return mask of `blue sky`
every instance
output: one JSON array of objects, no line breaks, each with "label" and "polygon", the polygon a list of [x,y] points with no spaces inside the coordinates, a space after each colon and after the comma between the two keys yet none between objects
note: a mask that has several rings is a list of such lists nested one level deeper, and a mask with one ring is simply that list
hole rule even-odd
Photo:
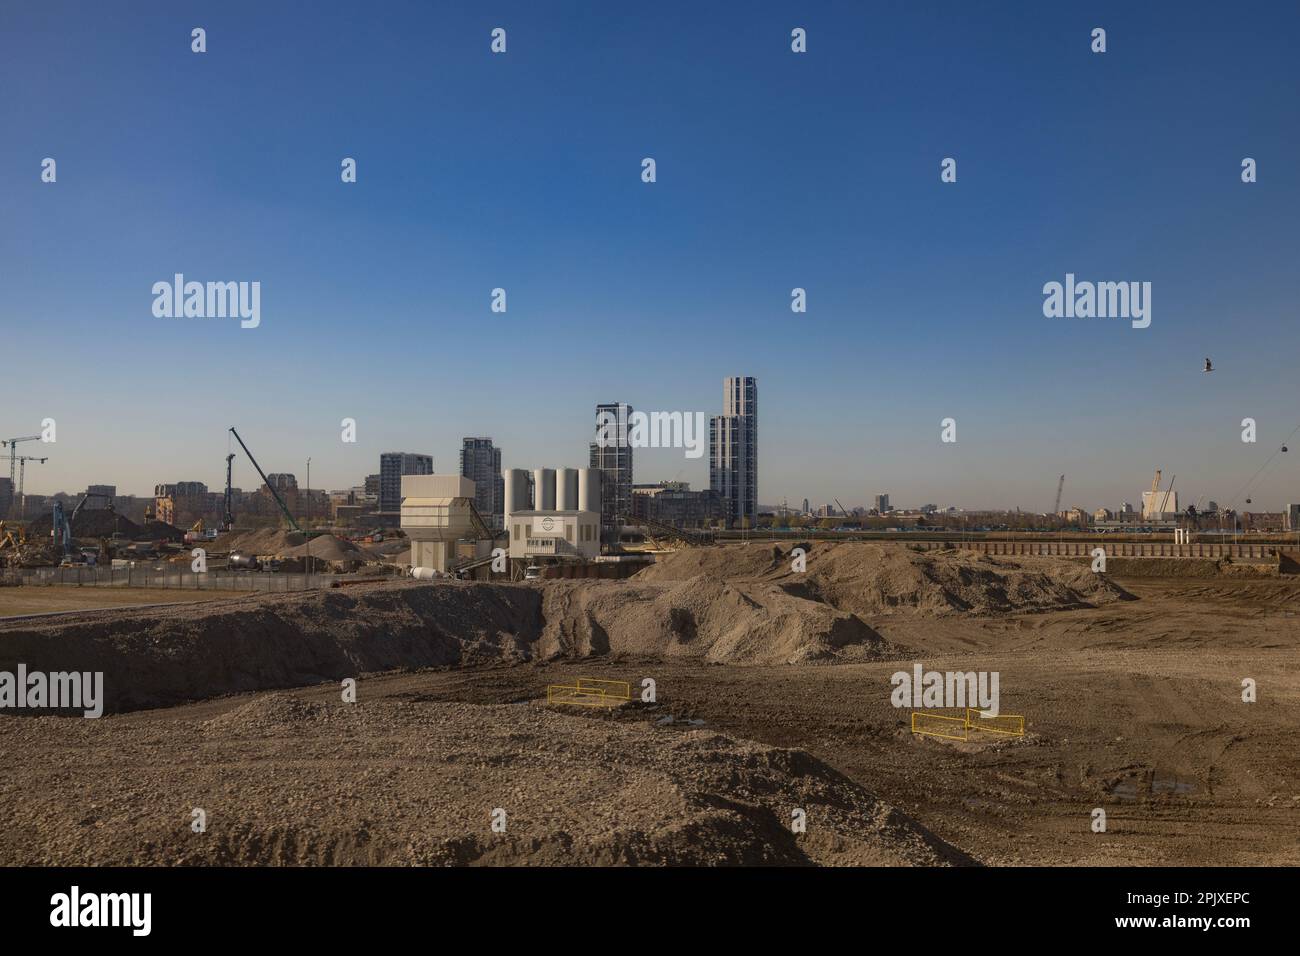
[{"label": "blue sky", "polygon": [[[507,466],[584,465],[597,402],[622,400],[644,409],[720,412],[725,375],[757,375],[760,389],[760,499],[862,502],[884,490],[898,503],[1049,508],[1062,471],[1069,505],[1135,503],[1158,466],[1183,494],[1228,502],[1300,421],[1296,292],[1300,59],[1295,56],[1296,4],[946,3],[257,3],[7,4],[0,12],[0,437],[35,433],[46,416],[59,423],[49,463],[29,469],[29,491],[77,490],[94,481],[145,494],[158,481],[222,481],[228,425],[236,424],[267,470],[303,472],[309,455],[316,488],[358,484],[386,449],[433,453],[437,470],[454,470],[461,436],[491,434]],[[179,271],[189,279],[261,281],[262,326],[249,331],[228,320],[154,318],[150,287]],[[1070,272],[1082,279],[1151,281],[1153,324],[1043,317],[1041,286]],[[1251,490],[1257,509],[1300,499],[1300,450],[1277,458]],[[638,451],[636,481],[682,478],[706,487],[708,463],[668,451]],[[958,443],[939,443],[940,419],[957,419]],[[342,417],[358,419],[358,443],[339,442]],[[492,56],[488,33],[505,27],[509,52]],[[342,157],[358,159],[358,183],[340,183]],[[1244,416],[1258,420],[1259,444],[1239,441]],[[940,160],[957,158],[958,183],[939,182]],[[1239,181],[1244,156],[1259,161],[1259,183]],[[493,287],[507,288],[508,313],[488,311]],[[1090,53],[1092,27],[1108,29],[1108,52]],[[809,53],[789,51],[794,26],[807,28]],[[190,53],[192,27],[207,29],[208,53]],[[809,290],[806,315],[788,308],[794,286]],[[40,161],[57,159],[58,183],[40,183]],[[657,159],[658,183],[640,182],[644,156]],[[253,469],[238,461],[236,483],[254,487]]]}]

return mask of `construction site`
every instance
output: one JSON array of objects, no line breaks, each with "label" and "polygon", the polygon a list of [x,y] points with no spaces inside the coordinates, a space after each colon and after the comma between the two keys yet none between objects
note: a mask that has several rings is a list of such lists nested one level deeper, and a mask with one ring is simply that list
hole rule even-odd
[{"label": "construction site", "polygon": [[[1300,683],[1293,668],[1300,596],[1285,538],[1240,544],[1148,537],[987,535],[838,540],[710,536],[619,515],[614,529],[602,522],[599,475],[592,469],[507,470],[505,520],[494,530],[474,506],[475,483],[458,475],[403,476],[400,528],[360,537],[301,527],[283,503],[281,527],[241,530],[229,509],[219,528],[140,525],[84,502],[4,532],[5,579],[0,595],[0,671],[102,674],[102,719],[7,710],[0,718],[0,862],[7,865],[738,864],[937,866],[1300,864],[1300,759],[1291,743],[1300,728]],[[992,724],[970,709],[898,707],[890,681],[920,665],[941,672],[998,674],[1006,723]]]}]

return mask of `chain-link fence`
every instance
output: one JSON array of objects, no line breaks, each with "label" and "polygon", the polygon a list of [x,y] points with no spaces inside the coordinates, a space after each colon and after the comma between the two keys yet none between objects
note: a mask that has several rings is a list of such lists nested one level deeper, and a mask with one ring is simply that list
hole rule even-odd
[{"label": "chain-link fence", "polygon": [[276,593],[329,587],[340,579],[339,575],[312,573],[276,573],[211,571],[200,573],[185,568],[161,570],[135,568],[115,569],[82,566],[76,567],[21,569],[7,569],[0,573],[0,582],[6,585],[108,587],[235,591],[251,591]]}]

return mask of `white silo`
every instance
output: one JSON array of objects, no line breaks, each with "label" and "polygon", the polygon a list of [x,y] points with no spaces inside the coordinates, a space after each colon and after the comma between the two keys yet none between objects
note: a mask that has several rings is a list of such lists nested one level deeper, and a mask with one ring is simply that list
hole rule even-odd
[{"label": "white silo", "polygon": [[513,468],[506,470],[504,477],[504,513],[507,523],[511,514],[515,512],[529,510],[530,504],[527,485],[528,477],[524,469]]},{"label": "white silo", "polygon": [[578,510],[601,512],[601,470],[592,468],[583,468],[578,470]]},{"label": "white silo", "polygon": [[541,511],[548,511],[555,510],[556,491],[555,486],[555,470],[548,468],[539,468],[534,470],[535,487],[534,494],[534,510]]},{"label": "white silo", "polygon": [[560,468],[556,474],[556,509],[562,511],[578,510],[578,474],[576,469],[570,468]]}]

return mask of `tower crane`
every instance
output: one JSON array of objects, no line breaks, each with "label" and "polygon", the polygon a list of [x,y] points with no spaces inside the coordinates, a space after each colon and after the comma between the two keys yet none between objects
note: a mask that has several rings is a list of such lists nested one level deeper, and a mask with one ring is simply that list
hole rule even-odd
[{"label": "tower crane", "polygon": [[0,440],[0,447],[7,446],[10,448],[10,478],[11,488],[15,487],[14,483],[16,476],[17,452],[16,445],[21,442],[29,441],[40,440],[40,435],[32,436],[18,437]]},{"label": "tower crane", "polygon": [[25,465],[27,461],[34,461],[38,463],[43,463],[47,461],[49,457],[23,456],[16,456],[15,459],[18,464],[18,482],[16,492],[19,503],[19,516],[25,515]]}]

